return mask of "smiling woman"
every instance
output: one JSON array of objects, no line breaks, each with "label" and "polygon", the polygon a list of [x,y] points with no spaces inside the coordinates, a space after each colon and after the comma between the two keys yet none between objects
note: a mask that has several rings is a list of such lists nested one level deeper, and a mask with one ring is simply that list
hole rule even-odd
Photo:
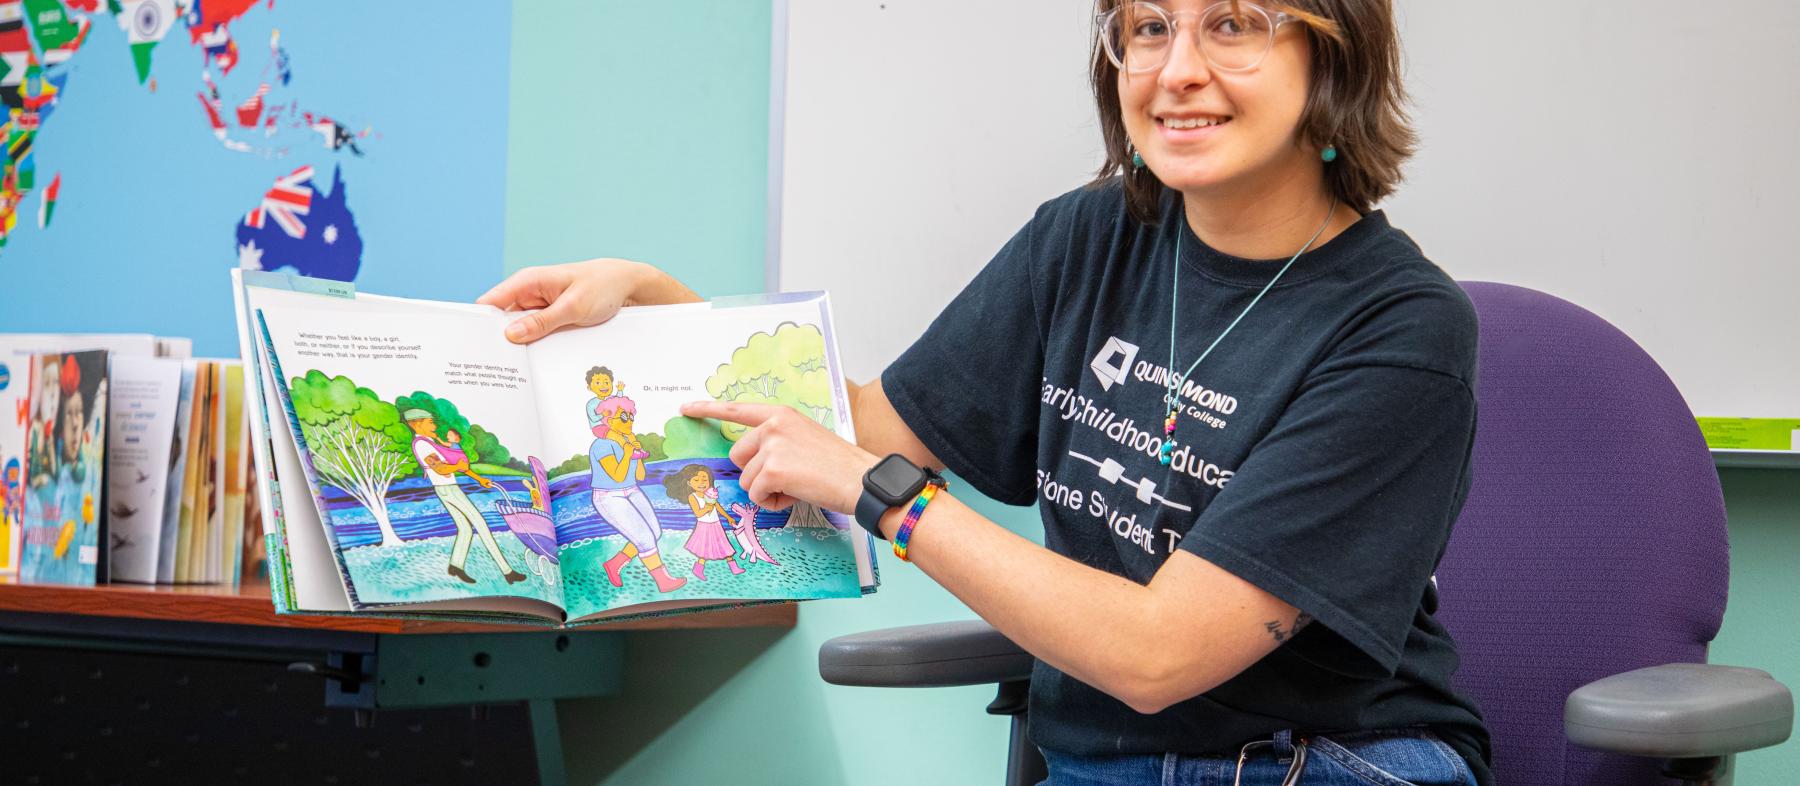
[{"label": "smiling woman", "polygon": [[[1098,6],[1090,58],[1107,157],[1097,181],[1046,202],[876,383],[852,387],[854,445],[784,405],[697,401],[682,412],[747,426],[730,456],[753,503],[778,510],[800,500],[848,513],[1038,659],[1031,683],[1031,740],[1047,754],[1051,784],[1165,780],[1330,786],[1381,772],[1387,784],[1489,786],[1487,733],[1473,704],[1450,687],[1457,650],[1438,621],[1432,575],[1469,487],[1476,325],[1468,298],[1374,206],[1392,191],[1415,140],[1406,123],[1389,0],[1105,2]],[[543,308],[516,324],[515,341],[609,318],[621,304],[695,301],[692,291],[648,264],[606,259],[520,271],[481,299],[504,308]],[[934,474],[945,467],[990,498],[1039,508],[1046,545],[1030,543],[973,511]]]}]

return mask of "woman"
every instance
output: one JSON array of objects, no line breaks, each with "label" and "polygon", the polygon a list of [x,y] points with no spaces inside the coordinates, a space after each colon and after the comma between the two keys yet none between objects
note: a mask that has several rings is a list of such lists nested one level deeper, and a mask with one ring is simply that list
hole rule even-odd
[{"label": "woman", "polygon": [[661,525],[647,496],[639,487],[646,474],[643,460],[647,455],[633,431],[636,407],[630,398],[615,395],[604,399],[596,409],[606,429],[598,432],[590,448],[591,498],[596,511],[626,539],[627,543],[603,565],[608,580],[615,588],[623,586],[622,570],[633,558],[638,559],[661,593],[672,592],[684,586],[687,580],[669,575],[660,555]]},{"label": "woman", "polygon": [[[932,497],[910,531],[909,559],[1038,659],[1031,692],[1032,740],[1046,753],[1052,783],[1489,784],[1487,734],[1473,705],[1449,687],[1457,652],[1434,612],[1432,575],[1467,491],[1474,424],[1475,314],[1460,289],[1373,205],[1392,191],[1414,139],[1404,116],[1396,29],[1388,0],[1297,0],[1273,5],[1195,0],[1101,2],[1091,73],[1108,157],[1099,181],[1048,202],[877,382],[852,389],[858,443],[852,446],[786,408],[706,402],[683,411],[753,426],[732,452],[752,501],[778,508],[799,499],[847,512],[865,500],[863,474],[886,454],[953,471],[975,489],[1009,504],[1037,503],[1046,529],[1042,548],[975,514],[950,491]],[[602,322],[621,304],[679,302],[695,295],[655,269],[618,259],[522,271],[482,298],[502,308],[543,308],[507,328],[514,341],[529,341],[563,325]],[[876,504],[882,535],[896,536],[907,508]]]}]

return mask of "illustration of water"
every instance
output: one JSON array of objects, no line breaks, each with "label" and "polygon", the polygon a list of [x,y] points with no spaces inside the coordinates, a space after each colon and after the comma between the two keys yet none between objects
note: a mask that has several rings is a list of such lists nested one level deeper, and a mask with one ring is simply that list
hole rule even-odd
[{"label": "illustration of water", "polygon": [[[662,477],[693,463],[708,466],[713,472],[721,503],[729,510],[733,504],[749,504],[748,495],[737,485],[740,470],[727,458],[710,459],[678,459],[646,464],[646,478],[638,485],[650,501],[664,530],[692,530],[695,518],[684,501],[670,500],[663,491]],[[393,482],[386,495],[390,522],[399,538],[406,541],[455,535],[455,525],[424,476],[410,476]],[[579,472],[550,480],[559,546],[618,533],[592,505],[589,472]],[[372,512],[345,492],[330,485],[323,485],[324,505],[340,547],[347,550],[380,542],[380,531]],[[503,497],[523,507],[531,502],[522,477],[495,477],[493,489],[486,489],[458,475],[459,487],[485,518],[495,534],[508,530],[505,523],[493,505]],[[789,511],[759,510],[755,518],[758,529],[782,528],[788,523]],[[827,517],[837,529],[849,529],[849,518],[828,511]]]}]

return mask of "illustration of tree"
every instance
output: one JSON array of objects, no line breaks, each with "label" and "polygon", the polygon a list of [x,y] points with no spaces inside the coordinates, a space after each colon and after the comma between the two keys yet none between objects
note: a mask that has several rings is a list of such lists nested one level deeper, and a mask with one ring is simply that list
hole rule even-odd
[{"label": "illustration of tree", "polygon": [[559,479],[567,475],[591,470],[590,456],[583,454],[576,454],[563,462],[547,470],[548,478]]},{"label": "illustration of tree", "polygon": [[[788,405],[829,429],[835,428],[832,381],[826,368],[824,336],[816,326],[784,322],[771,333],[759,332],[751,336],[744,345],[733,352],[729,363],[722,364],[706,383],[707,393],[718,400]],[[722,423],[721,430],[726,439],[736,442],[748,429],[738,424]]]},{"label": "illustration of tree", "polygon": [[329,377],[314,369],[291,380],[289,391],[313,467],[322,481],[345,491],[372,513],[380,529],[383,547],[402,542],[393,529],[385,502],[385,494],[392,482],[417,470],[410,448],[411,432],[400,419],[398,408],[343,376]]},{"label": "illustration of tree", "polygon": [[513,458],[509,451],[501,444],[496,436],[478,424],[471,424],[465,438],[471,448],[470,455],[480,455],[480,460],[488,464],[505,465]]},{"label": "illustration of tree", "polygon": [[719,429],[710,427],[702,421],[679,416],[666,421],[664,428],[664,437],[661,447],[668,459],[679,459],[717,457],[727,455],[732,444]]}]

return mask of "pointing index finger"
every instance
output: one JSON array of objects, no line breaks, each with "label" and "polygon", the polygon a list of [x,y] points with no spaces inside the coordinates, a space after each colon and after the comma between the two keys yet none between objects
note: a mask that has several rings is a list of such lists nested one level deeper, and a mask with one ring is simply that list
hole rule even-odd
[{"label": "pointing index finger", "polygon": [[681,411],[683,415],[695,418],[714,418],[753,427],[758,426],[769,418],[779,407],[767,404],[751,404],[735,402],[697,401],[682,405]]}]

